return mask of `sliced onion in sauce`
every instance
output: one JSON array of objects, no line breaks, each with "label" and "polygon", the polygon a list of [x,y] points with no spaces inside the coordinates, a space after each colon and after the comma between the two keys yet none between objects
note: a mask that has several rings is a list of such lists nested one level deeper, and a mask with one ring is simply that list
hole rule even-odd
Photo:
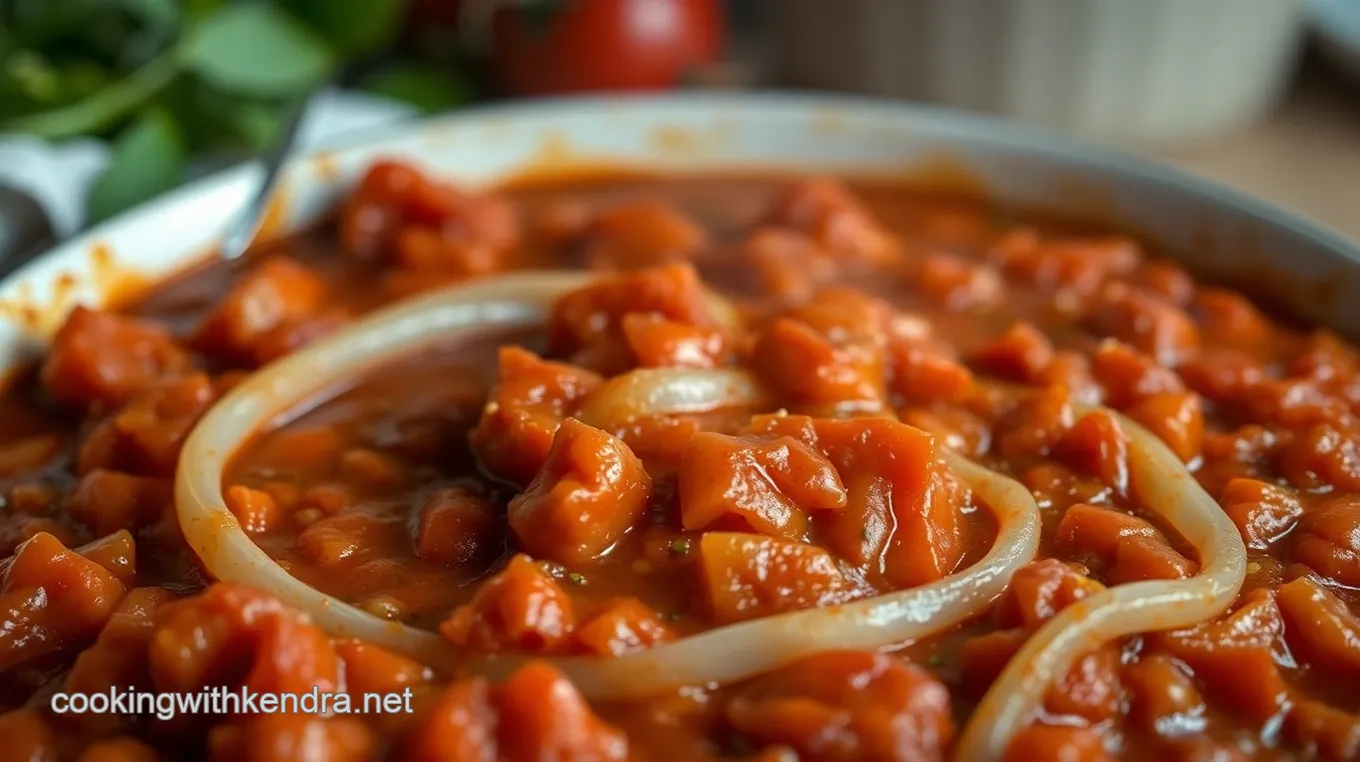
[{"label": "sliced onion in sauce", "polygon": [[[1243,584],[1246,570],[1246,550],[1238,531],[1217,503],[1159,438],[1127,417],[1115,414],[1129,439],[1130,476],[1135,492],[1148,508],[1162,517],[1198,550],[1200,570],[1196,576],[1182,580],[1138,582],[1109,588],[1067,607],[1035,632],[1007,665],[970,718],[956,748],[955,758],[985,762],[1002,759],[1012,736],[1035,717],[1051,684],[1063,677],[1077,659],[1104,644],[1135,633],[1188,627],[1212,618],[1229,607]],[[1105,408],[1074,404],[1074,412],[1080,415]]]},{"label": "sliced onion in sauce", "polygon": [[[377,617],[293,578],[250,539],[224,504],[222,484],[225,464],[234,452],[280,414],[383,363],[461,336],[532,326],[544,322],[556,297],[589,281],[588,274],[526,273],[487,279],[428,294],[377,313],[258,372],[229,392],[200,422],[186,442],[176,476],[175,496],[180,523],[187,540],[216,579],[252,585],[307,613],[316,624],[334,636],[358,638],[409,655],[449,673],[462,664],[489,676],[503,676],[528,656],[485,657],[475,661],[436,634]],[[612,658],[570,657],[554,661],[591,698],[620,699],[650,695],[680,686],[730,682],[753,676],[825,650],[897,647],[985,613],[1016,570],[1036,557],[1040,532],[1038,508],[1026,487],[948,451],[942,457],[996,516],[999,533],[985,557],[958,573],[926,585],[840,605],[788,613],[726,626],[648,650]],[[684,392],[662,389],[695,378],[690,371],[634,378],[652,380],[646,397],[660,406],[670,402],[692,409],[715,409],[737,398],[754,404],[758,389],[748,377],[708,376],[700,391]],[[601,402],[601,417],[615,407]]]},{"label": "sliced onion in sauce", "polygon": [[660,368],[634,370],[611,378],[586,397],[575,416],[584,423],[610,432],[636,419],[649,416],[699,414],[722,410],[764,410],[769,404],[770,398],[764,387],[752,373],[743,370]]}]

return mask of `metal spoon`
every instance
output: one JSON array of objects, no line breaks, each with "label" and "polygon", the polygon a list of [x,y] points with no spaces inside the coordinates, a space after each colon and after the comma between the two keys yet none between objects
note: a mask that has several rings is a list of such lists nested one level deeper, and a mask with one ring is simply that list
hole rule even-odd
[{"label": "metal spoon", "polygon": [[274,193],[283,169],[296,148],[302,125],[311,105],[323,90],[324,86],[313,90],[297,102],[289,119],[266,160],[264,180],[246,206],[231,223],[220,244],[219,254],[222,259],[235,260],[244,255],[249,249],[267,216]]}]

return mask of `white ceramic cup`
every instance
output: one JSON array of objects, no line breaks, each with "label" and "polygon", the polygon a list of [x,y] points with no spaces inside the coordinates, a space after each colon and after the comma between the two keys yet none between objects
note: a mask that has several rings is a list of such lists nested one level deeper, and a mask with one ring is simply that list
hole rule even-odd
[{"label": "white ceramic cup", "polygon": [[991,113],[1096,139],[1122,141],[1160,141],[1209,138],[1247,124],[1273,104],[1292,69],[1305,24],[1301,0],[768,0],[780,74],[796,85],[863,92]]}]

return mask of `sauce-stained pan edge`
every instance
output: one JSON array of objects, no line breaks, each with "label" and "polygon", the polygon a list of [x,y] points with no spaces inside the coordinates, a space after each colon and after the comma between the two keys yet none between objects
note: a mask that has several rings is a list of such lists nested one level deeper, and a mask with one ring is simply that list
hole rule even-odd
[{"label": "sauce-stained pan edge", "polygon": [[[1262,295],[1262,281],[1270,284],[1267,296],[1299,317],[1360,337],[1360,244],[1250,197],[1151,163],[1001,121],[941,109],[855,97],[770,93],[766,94],[697,94],[620,98],[565,98],[479,108],[367,133],[342,146],[298,159],[285,173],[282,198],[264,235],[277,238],[321,219],[372,160],[388,156],[412,160],[438,174],[476,186],[534,174],[566,174],[606,166],[660,172],[827,172],[950,185],[985,194],[998,203],[1108,224],[1141,235],[1196,270]],[[198,264],[259,181],[262,167],[251,163],[201,179],[61,244],[0,283],[0,378],[31,359],[75,304],[104,304]]]}]

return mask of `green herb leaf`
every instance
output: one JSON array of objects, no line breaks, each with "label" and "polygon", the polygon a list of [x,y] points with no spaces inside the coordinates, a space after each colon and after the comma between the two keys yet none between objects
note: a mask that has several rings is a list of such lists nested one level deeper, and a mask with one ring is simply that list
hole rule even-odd
[{"label": "green herb leaf", "polygon": [[161,110],[152,110],[121,132],[113,144],[111,162],[94,184],[88,198],[88,213],[93,222],[105,219],[165,192],[178,184],[185,162],[185,149],[179,129],[169,114]]},{"label": "green herb leaf", "polygon": [[183,12],[187,20],[191,23],[197,23],[203,21],[219,10],[227,0],[180,0]]},{"label": "green herb leaf", "polygon": [[468,102],[470,93],[467,83],[455,70],[412,62],[397,62],[376,71],[358,83],[361,89],[407,102],[426,112],[440,112]]},{"label": "green herb leaf", "polygon": [[57,138],[80,134],[97,133],[113,127],[159,93],[174,80],[177,73],[177,62],[171,54],[167,53],[124,78],[112,83],[85,99],[57,108],[17,117],[7,121],[0,121],[0,131],[28,132],[42,137]]},{"label": "green herb leaf", "polygon": [[586,577],[579,573],[574,572],[567,575],[567,579],[572,583],[579,586],[585,585],[587,581]]},{"label": "green herb leaf", "polygon": [[224,90],[266,97],[286,96],[300,92],[315,84],[327,75],[333,63],[332,53],[324,42],[286,13],[270,5],[253,3],[225,6],[195,29],[186,43],[183,62],[203,79]]},{"label": "green herb leaf", "polygon": [[342,52],[348,54],[368,53],[380,48],[394,38],[405,9],[405,0],[288,0],[287,5],[299,19],[317,31]]},{"label": "green herb leaf", "polygon": [[693,544],[689,538],[681,538],[672,541],[669,547],[670,552],[675,555],[684,555],[690,553]]}]

